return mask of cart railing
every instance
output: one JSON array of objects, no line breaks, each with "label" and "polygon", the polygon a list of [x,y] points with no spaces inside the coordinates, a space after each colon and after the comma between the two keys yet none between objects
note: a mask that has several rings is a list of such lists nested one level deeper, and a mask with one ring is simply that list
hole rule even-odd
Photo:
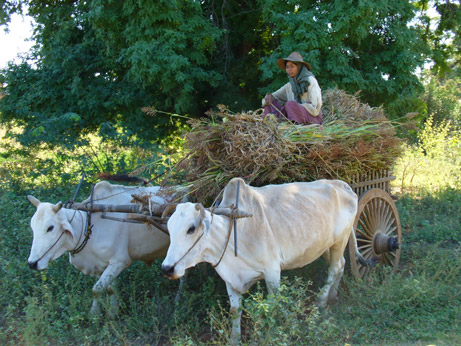
[{"label": "cart railing", "polygon": [[374,188],[378,188],[383,190],[390,194],[390,181],[395,180],[396,176],[392,175],[392,170],[381,170],[379,171],[369,171],[365,173],[358,173],[352,180],[350,186],[359,197],[368,190]]}]

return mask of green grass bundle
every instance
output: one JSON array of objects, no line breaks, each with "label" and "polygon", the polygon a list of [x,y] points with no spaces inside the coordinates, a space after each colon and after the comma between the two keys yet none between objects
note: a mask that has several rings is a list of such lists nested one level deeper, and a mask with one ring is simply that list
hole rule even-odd
[{"label": "green grass bundle", "polygon": [[186,180],[192,183],[192,191],[199,201],[207,201],[216,196],[231,178],[238,176],[255,186],[296,181],[311,181],[324,178],[339,179],[350,182],[356,174],[372,170],[389,169],[400,152],[400,143],[391,124],[385,117],[381,108],[373,108],[359,102],[357,98],[337,90],[327,90],[324,94],[324,122],[323,126],[313,125],[302,125],[289,122],[278,122],[273,116],[262,118],[262,110],[238,113],[232,113],[222,105],[218,111],[208,112],[208,118],[190,120],[191,130],[186,135],[185,145],[189,152],[188,156],[182,161],[179,167],[186,175]]}]

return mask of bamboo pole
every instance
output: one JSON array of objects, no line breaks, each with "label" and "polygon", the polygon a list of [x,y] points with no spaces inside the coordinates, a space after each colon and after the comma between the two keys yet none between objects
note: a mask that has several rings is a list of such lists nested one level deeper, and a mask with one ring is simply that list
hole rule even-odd
[{"label": "bamboo pole", "polygon": [[111,212],[134,213],[141,213],[143,209],[143,206],[139,204],[120,205],[102,204],[96,204],[90,205],[90,203],[73,203],[69,208],[69,209],[85,211],[96,212]]}]

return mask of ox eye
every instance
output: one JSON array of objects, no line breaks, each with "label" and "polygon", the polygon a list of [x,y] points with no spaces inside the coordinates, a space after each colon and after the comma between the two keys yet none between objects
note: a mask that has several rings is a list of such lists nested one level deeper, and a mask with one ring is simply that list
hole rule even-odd
[{"label": "ox eye", "polygon": [[192,234],[194,233],[196,228],[195,226],[192,226],[187,230],[187,234]]},{"label": "ox eye", "polygon": [[48,227],[47,232],[51,232],[54,228],[55,227],[51,225],[51,226]]}]

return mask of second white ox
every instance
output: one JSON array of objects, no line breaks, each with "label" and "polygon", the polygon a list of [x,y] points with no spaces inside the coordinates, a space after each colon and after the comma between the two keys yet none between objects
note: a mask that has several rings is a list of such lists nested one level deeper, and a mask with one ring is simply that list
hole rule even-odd
[{"label": "second white ox", "polygon": [[[327,301],[336,297],[338,285],[342,276],[345,264],[343,253],[350,237],[356,243],[355,235],[352,231],[357,209],[357,196],[345,182],[334,180],[323,180],[307,183],[302,182],[261,187],[247,186],[241,178],[233,178],[225,188],[220,207],[228,207],[235,203],[238,183],[240,187],[239,209],[251,213],[252,217],[238,219],[238,256],[235,258],[233,236],[230,236],[230,218],[218,215],[213,215],[199,204],[185,203],[179,204],[168,222],[171,243],[166,257],[162,265],[162,272],[170,278],[177,279],[184,275],[186,269],[202,262],[207,262],[213,265],[226,284],[233,316],[232,341],[237,343],[240,333],[240,314],[239,309],[241,297],[256,281],[264,278],[270,292],[279,287],[281,271],[305,266],[323,255],[329,265],[328,278],[318,297],[320,305],[325,305]],[[358,252],[356,244],[356,254],[363,260]]]},{"label": "second white ox", "polygon": [[[117,306],[117,302],[113,294],[112,284],[119,274],[135,260],[141,260],[149,264],[159,257],[165,256],[169,243],[169,236],[151,225],[121,222],[102,218],[100,212],[92,214],[91,220],[93,225],[91,236],[80,252],[73,254],[69,254],[69,260],[80,272],[99,278],[93,287],[94,300],[91,309],[92,314],[99,312],[99,306],[97,298],[106,290],[111,294],[112,303]],[[49,262],[58,258],[66,252],[71,252],[81,246],[85,238],[87,212],[63,208],[62,202],[55,204],[40,201],[31,195],[27,197],[37,209],[31,220],[31,226],[33,233],[33,241],[28,262],[29,266],[33,269],[41,270],[47,268]],[[168,202],[164,197],[156,195],[159,191],[159,187],[146,187],[140,188],[117,185],[112,185],[105,181],[95,184],[93,199],[95,203],[104,204],[129,204],[132,200],[132,193],[152,195],[151,200],[160,204]],[[119,213],[109,213],[114,217],[125,218],[127,214]]]}]

